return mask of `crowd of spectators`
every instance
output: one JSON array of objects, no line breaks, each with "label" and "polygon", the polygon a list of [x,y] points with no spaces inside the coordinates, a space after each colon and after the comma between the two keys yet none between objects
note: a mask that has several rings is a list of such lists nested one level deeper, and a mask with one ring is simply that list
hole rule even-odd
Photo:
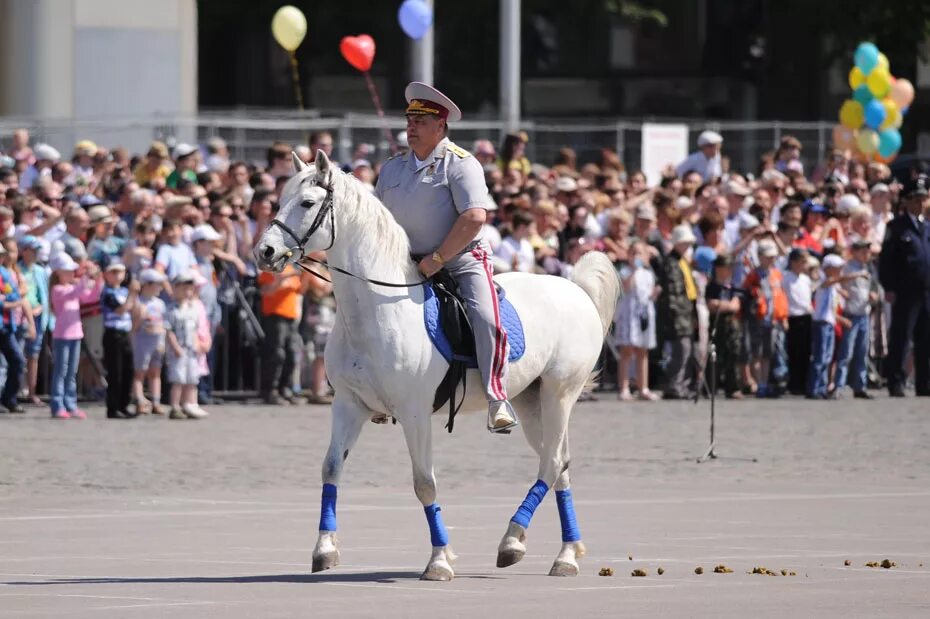
[{"label": "crowd of spectators", "polygon": [[[648,400],[688,398],[716,383],[728,398],[777,397],[789,392],[817,399],[841,397],[848,385],[855,397],[870,398],[869,389],[886,384],[882,364],[889,354],[905,358],[911,349],[917,395],[928,395],[926,327],[912,325],[903,331],[908,343],[898,352],[889,331],[896,290],[887,290],[895,264],[878,269],[886,231],[905,202],[921,234],[928,184],[914,173],[914,187],[895,183],[886,164],[858,162],[840,150],[809,170],[801,156],[803,144],[789,135],[752,170],[730,170],[719,134],[702,132],[698,150],[681,163],[671,161],[658,183],[650,184],[642,171],[626,170],[616,152],[606,149],[584,164],[567,146],[551,161],[531,163],[526,154],[527,134],[508,133],[498,148],[488,139],[465,145],[485,169],[492,215],[481,234],[492,248],[496,272],[515,270],[570,277],[574,263],[588,250],[604,251],[616,266],[623,290],[608,348],[616,363],[619,398]],[[336,308],[329,283],[289,267],[279,274],[256,273],[251,246],[275,214],[282,185],[293,173],[291,151],[308,163],[319,149],[332,156],[333,138],[327,131],[314,133],[306,146],[273,142],[263,162],[233,161],[223,140],[215,137],[202,145],[153,143],[142,155],[81,140],[69,158],[18,129],[0,153],[0,269],[3,327],[0,331],[0,404],[12,413],[25,410],[19,400],[40,406],[39,360],[44,352],[50,360],[49,405],[53,418],[83,418],[77,395],[105,384],[108,417],[164,414],[177,419],[206,417],[218,360],[216,353],[230,314],[238,319],[236,341],[252,340],[261,352],[257,390],[267,404],[330,401],[322,356]],[[343,168],[372,190],[380,164],[370,162],[371,146],[361,144]],[[707,381],[711,347],[717,352],[715,381]],[[888,389],[902,396],[904,379],[896,374]],[[248,372],[248,359],[235,359],[232,371]]]}]

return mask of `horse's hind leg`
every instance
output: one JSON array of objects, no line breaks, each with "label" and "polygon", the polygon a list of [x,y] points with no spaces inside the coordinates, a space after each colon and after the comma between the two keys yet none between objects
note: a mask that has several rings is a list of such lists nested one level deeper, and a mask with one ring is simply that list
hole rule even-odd
[{"label": "horse's hind leg", "polygon": [[441,510],[436,501],[436,484],[432,460],[432,438],[429,413],[423,413],[406,419],[402,423],[412,465],[414,488],[417,497],[423,505],[430,531],[432,550],[429,562],[421,576],[422,580],[447,581],[454,577],[453,564],[456,558],[448,542],[448,535],[440,514]]},{"label": "horse's hind leg", "polygon": [[567,434],[568,422],[571,411],[581,388],[565,391],[563,386],[573,381],[551,379],[542,382],[539,388],[539,408],[538,427],[527,427],[535,424],[524,424],[527,439],[540,456],[540,462],[537,480],[516,512],[499,547],[497,567],[505,567],[519,561],[525,553],[525,533],[536,509],[552,485],[556,485],[556,492],[563,533],[563,547],[550,572],[551,575],[577,575],[578,569],[577,558],[584,554],[584,548],[574,521],[574,513],[569,486],[569,455]]},{"label": "horse's hind leg", "polygon": [[[511,401],[517,414],[526,439],[529,444],[538,455],[542,456],[542,436],[539,383],[536,382]],[[496,565],[500,568],[507,567],[520,561],[526,554],[526,529],[529,523],[517,523],[516,516],[510,522],[506,531],[499,545]]]},{"label": "horse's hind leg", "polygon": [[319,530],[319,536],[312,557],[312,572],[317,572],[338,566],[340,558],[337,536],[336,511],[337,485],[345,462],[358,437],[365,422],[371,414],[352,397],[339,397],[338,393],[332,409],[332,419],[331,442],[322,467],[322,478],[323,484]]}]

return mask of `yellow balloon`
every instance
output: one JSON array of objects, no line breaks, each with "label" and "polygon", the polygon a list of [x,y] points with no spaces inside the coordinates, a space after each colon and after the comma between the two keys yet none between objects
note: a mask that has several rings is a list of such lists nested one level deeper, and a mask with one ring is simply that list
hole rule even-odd
[{"label": "yellow balloon", "polygon": [[876,151],[879,144],[879,137],[876,131],[869,129],[862,129],[857,136],[857,144],[861,152],[867,155]]},{"label": "yellow balloon", "polygon": [[879,129],[882,130],[892,127],[900,116],[900,111],[895,101],[889,97],[880,101],[885,110],[885,120],[881,125]]},{"label": "yellow balloon", "polygon": [[888,94],[890,87],[890,74],[887,68],[877,66],[867,75],[866,82],[868,88],[874,97],[879,99],[883,98]]},{"label": "yellow balloon", "polygon": [[850,71],[848,77],[848,82],[852,90],[855,90],[865,83],[866,79],[862,71],[858,66],[854,66]]},{"label": "yellow balloon", "polygon": [[857,101],[848,98],[842,105],[839,112],[840,123],[850,129],[857,129],[862,126],[864,119],[864,110],[862,105]]},{"label": "yellow balloon", "polygon": [[305,37],[307,28],[307,22],[303,13],[296,7],[289,5],[284,5],[274,15],[271,26],[274,37],[280,46],[290,52],[294,52],[299,46]]},{"label": "yellow balloon", "polygon": [[879,53],[878,60],[876,66],[882,68],[886,71],[890,71],[890,65],[887,56],[883,53]]}]

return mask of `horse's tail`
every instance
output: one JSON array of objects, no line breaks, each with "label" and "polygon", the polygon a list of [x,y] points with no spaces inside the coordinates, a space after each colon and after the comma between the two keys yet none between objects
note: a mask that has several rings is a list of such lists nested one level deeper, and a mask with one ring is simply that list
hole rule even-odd
[{"label": "horse's tail", "polygon": [[615,268],[604,252],[592,251],[586,254],[576,263],[572,277],[573,281],[585,291],[594,303],[601,320],[603,332],[606,335],[614,316],[620,292],[619,279]]}]

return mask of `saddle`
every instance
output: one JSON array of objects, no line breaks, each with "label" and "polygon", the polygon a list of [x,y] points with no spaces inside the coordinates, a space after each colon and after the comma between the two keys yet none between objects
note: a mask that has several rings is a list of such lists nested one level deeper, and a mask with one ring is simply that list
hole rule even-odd
[{"label": "saddle", "polygon": [[[434,396],[433,412],[440,410],[445,404],[449,403],[449,417],[445,428],[452,433],[455,417],[464,401],[467,369],[478,368],[473,330],[467,315],[465,302],[460,295],[457,283],[448,271],[442,269],[431,278],[430,284],[425,287],[425,300],[424,319],[427,332],[435,347],[450,365]],[[502,325],[507,334],[510,347],[508,361],[520,360],[525,350],[522,324],[515,309],[505,297],[503,289],[497,287]],[[456,403],[459,383],[462,387],[462,398]]]}]

